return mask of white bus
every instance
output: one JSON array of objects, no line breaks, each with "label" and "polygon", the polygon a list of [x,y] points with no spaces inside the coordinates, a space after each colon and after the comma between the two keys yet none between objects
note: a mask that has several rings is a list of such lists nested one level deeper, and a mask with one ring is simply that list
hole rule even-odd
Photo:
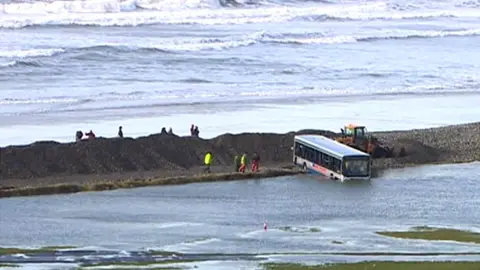
[{"label": "white bus", "polygon": [[336,180],[344,181],[356,179],[363,180],[367,180],[371,178],[371,158],[369,154],[363,152],[336,141],[320,135],[298,135],[294,137],[293,156],[293,161],[295,165],[300,166],[305,170],[321,174]]}]

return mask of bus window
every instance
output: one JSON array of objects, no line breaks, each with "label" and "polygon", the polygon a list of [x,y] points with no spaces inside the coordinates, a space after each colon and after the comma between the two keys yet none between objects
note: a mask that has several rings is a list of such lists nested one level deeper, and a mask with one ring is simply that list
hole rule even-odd
[{"label": "bus window", "polygon": [[306,159],[312,162],[317,163],[317,150],[314,149],[310,147],[305,147],[306,154],[305,155],[305,159]]},{"label": "bus window", "polygon": [[312,161],[312,157],[313,153],[311,148],[310,147],[306,147],[305,150],[306,150],[305,159],[309,160],[307,161]]},{"label": "bus window", "polygon": [[323,159],[325,167],[328,168],[330,167],[330,156],[329,156],[325,154],[323,154]]},{"label": "bus window", "polygon": [[343,164],[343,175],[348,176],[346,177],[359,176],[368,176],[369,174],[369,160],[367,159],[351,158],[345,158]]},{"label": "bus window", "polygon": [[341,173],[341,161],[335,158],[333,160],[333,170],[338,173]]},{"label": "bus window", "polygon": [[300,143],[296,142],[295,143],[295,155],[303,158],[303,147]]}]

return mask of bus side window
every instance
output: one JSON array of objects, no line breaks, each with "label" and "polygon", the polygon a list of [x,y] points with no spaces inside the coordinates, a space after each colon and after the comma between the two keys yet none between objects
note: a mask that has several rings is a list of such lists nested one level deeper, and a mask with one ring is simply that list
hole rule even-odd
[{"label": "bus side window", "polygon": [[302,145],[297,142],[295,144],[295,155],[301,157],[302,157]]},{"label": "bus side window", "polygon": [[317,153],[318,151],[314,149],[310,149],[312,150],[311,158],[311,161],[317,164],[318,164],[317,155],[318,157]]},{"label": "bus side window", "polygon": [[324,156],[325,155],[321,152],[319,152],[318,155],[318,163],[316,163],[323,167],[325,167]]},{"label": "bus side window", "polygon": [[334,163],[333,169],[335,170],[333,171],[340,173],[341,171],[341,161],[335,158],[333,163]]},{"label": "bus side window", "polygon": [[297,143],[298,147],[298,151],[297,151],[296,155],[302,158],[305,158],[305,147],[301,144]]},{"label": "bus side window", "polygon": [[319,157],[320,153],[318,150],[314,150],[314,160],[313,160],[315,164],[319,164],[319,159],[320,161]]},{"label": "bus side window", "polygon": [[323,160],[326,168],[330,168],[330,156],[324,154],[324,158]]},{"label": "bus side window", "polygon": [[307,147],[306,150],[307,148],[307,152],[306,159],[310,161],[314,162],[315,156],[314,157],[315,153],[315,150],[313,148]]}]

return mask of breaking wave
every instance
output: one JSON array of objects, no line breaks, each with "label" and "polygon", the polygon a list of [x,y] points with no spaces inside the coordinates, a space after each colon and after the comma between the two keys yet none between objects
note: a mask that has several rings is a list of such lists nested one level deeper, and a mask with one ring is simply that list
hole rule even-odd
[{"label": "breaking wave", "polygon": [[36,49],[14,50],[6,50],[0,51],[0,57],[11,58],[23,58],[32,57],[51,56],[56,55],[56,54],[65,52],[65,50],[63,49],[58,48],[54,49]]},{"label": "breaking wave", "polygon": [[[86,57],[88,53],[94,53],[103,54],[113,50],[115,53],[130,52],[134,51],[148,53],[166,53],[189,52],[216,50],[225,50],[258,44],[278,43],[283,44],[310,45],[308,44],[333,44],[363,42],[372,42],[384,40],[413,39],[430,38],[451,37],[474,36],[480,35],[480,28],[476,29],[467,29],[436,31],[395,31],[391,30],[383,32],[374,33],[367,35],[358,35],[332,36],[322,33],[278,34],[270,34],[262,31],[249,34],[219,38],[197,38],[166,40],[159,40],[158,43],[145,43],[141,42],[137,44],[133,43],[110,43],[92,44],[89,46],[74,48],[54,48],[42,49],[6,50],[0,52],[0,57],[8,59],[17,59],[55,56],[60,54],[76,52],[75,57],[79,59]],[[6,61],[0,64],[0,68],[13,67],[20,65],[26,65],[35,66],[39,63]]]},{"label": "breaking wave", "polygon": [[411,39],[430,38],[451,37],[472,36],[476,36],[480,35],[480,28],[476,29],[457,30],[439,31],[395,31],[381,32],[376,35],[371,35],[357,36],[353,35],[337,36],[326,36],[320,33],[309,34],[302,37],[291,37],[287,35],[276,36],[274,34],[263,39],[263,42],[294,44],[304,45],[311,44],[333,44],[344,43],[367,42],[386,40]]},{"label": "breaking wave", "polygon": [[382,2],[367,3],[351,5],[351,4],[316,2],[312,3],[299,1],[286,2],[270,0],[123,0],[75,1],[54,1],[48,2],[38,1],[30,3],[21,2],[0,4],[0,28],[19,28],[36,26],[134,26],[156,24],[190,24],[213,25],[264,23],[297,20],[315,21],[342,20],[391,20],[414,19],[426,19],[438,17],[471,17],[480,18],[480,9],[466,4],[460,8],[447,7],[432,9],[418,9],[399,8],[398,6]]}]

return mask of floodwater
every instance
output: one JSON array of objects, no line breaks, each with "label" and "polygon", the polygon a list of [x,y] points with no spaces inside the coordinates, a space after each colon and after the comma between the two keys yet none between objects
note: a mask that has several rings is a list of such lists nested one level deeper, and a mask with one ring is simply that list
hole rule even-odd
[{"label": "floodwater", "polygon": [[[42,262],[35,264],[24,264],[30,268],[43,267],[47,269],[75,269],[79,264],[113,260],[146,260],[143,252],[149,249],[180,252],[198,258],[212,259],[196,265],[206,269],[257,269],[259,263],[266,260],[317,263],[373,259],[367,256],[330,255],[325,253],[336,252],[480,252],[480,246],[443,241],[401,240],[375,235],[374,231],[406,229],[412,226],[442,226],[478,230],[480,187],[477,183],[480,172],[479,162],[470,164],[426,166],[388,171],[380,177],[366,182],[341,183],[310,175],[281,177],[272,179],[150,187],[134,189],[62,195],[0,199],[0,244],[6,247],[52,246],[65,245],[79,247],[79,249],[50,256],[40,254],[36,256],[0,256],[0,262]],[[464,256],[418,257],[414,259],[466,259]],[[403,260],[412,259],[412,256],[385,256],[381,258]],[[264,221],[268,223],[268,231],[263,230]],[[465,256],[471,259],[480,260],[478,256]],[[291,253],[311,253],[300,255]]]}]

